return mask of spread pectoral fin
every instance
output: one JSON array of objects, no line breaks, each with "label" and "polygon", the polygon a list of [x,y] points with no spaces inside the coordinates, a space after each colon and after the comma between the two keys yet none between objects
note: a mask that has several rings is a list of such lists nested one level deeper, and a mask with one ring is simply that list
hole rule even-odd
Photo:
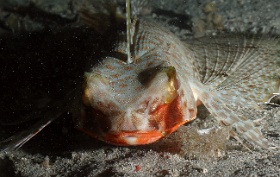
[{"label": "spread pectoral fin", "polygon": [[268,142],[268,141],[263,135],[261,132],[260,127],[256,127],[254,122],[252,120],[248,119],[243,115],[235,111],[229,107],[228,107],[226,101],[225,103],[221,97],[216,93],[212,91],[210,91],[203,86],[203,84],[197,83],[196,85],[192,84],[192,89],[196,90],[197,93],[198,91],[198,98],[215,118],[219,123],[222,126],[230,126],[231,130],[230,135],[234,138],[242,143],[242,139],[254,145],[255,147],[267,149],[269,147]]},{"label": "spread pectoral fin", "polygon": [[[40,120],[33,125],[31,125],[28,129],[24,130],[21,132],[6,139],[7,140],[0,141],[0,151],[7,152],[12,151],[18,149],[22,146],[37,134],[41,131],[52,122],[58,118],[64,113],[70,109],[71,109],[71,107],[69,103],[73,104],[73,102],[77,103],[72,105],[78,105],[79,100],[74,95],[78,93],[75,89],[74,91],[69,92],[64,98],[63,102],[58,102],[58,100],[55,100],[51,102],[49,107],[45,111],[43,115],[41,116]],[[73,111],[74,115],[76,112]]]},{"label": "spread pectoral fin", "polygon": [[213,90],[218,90],[221,94],[228,95],[232,95],[233,92],[236,95],[240,95],[248,101],[265,102],[275,93],[279,93],[280,75],[279,40],[280,39],[266,35],[256,35],[252,36],[237,34],[232,34],[230,35],[220,35],[209,37],[205,37],[197,39],[191,42],[190,48],[192,49],[195,60],[196,67],[199,68],[200,79],[202,83],[209,86]]},{"label": "spread pectoral fin", "polygon": [[63,113],[64,112],[59,109],[55,110],[52,110],[47,113],[42,119],[35,124],[30,127],[30,128],[10,137],[5,140],[0,142],[0,151],[2,151],[6,152],[18,149],[42,130],[44,128],[57,118],[61,116]]}]

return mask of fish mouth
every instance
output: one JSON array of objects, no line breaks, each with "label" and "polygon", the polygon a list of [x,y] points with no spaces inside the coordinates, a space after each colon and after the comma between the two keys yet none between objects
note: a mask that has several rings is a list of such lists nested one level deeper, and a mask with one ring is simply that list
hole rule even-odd
[{"label": "fish mouth", "polygon": [[133,132],[125,132],[108,134],[104,137],[104,141],[107,141],[111,143],[111,144],[127,146],[134,145],[143,145],[152,143],[158,140],[163,137],[164,137],[165,133],[165,132],[154,131],[144,132],[135,131]]},{"label": "fish mouth", "polygon": [[166,135],[166,133],[165,132],[155,131],[157,130],[145,132],[141,131],[133,131],[115,132],[107,132],[107,133],[100,136],[95,136],[97,135],[84,129],[80,129],[83,131],[87,134],[100,140],[110,144],[121,146],[132,146],[149,144],[154,142],[160,139]]}]

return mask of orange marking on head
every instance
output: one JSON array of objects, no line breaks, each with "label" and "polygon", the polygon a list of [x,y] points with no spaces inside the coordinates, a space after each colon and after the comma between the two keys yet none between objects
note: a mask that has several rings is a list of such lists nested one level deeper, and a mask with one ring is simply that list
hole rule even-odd
[{"label": "orange marking on head", "polygon": [[113,70],[114,68],[112,65],[106,64],[106,68],[110,70]]},{"label": "orange marking on head", "polygon": [[109,75],[113,78],[118,78],[119,76],[119,74],[118,74]]},{"label": "orange marking on head", "polygon": [[134,67],[128,66],[124,68],[124,69],[129,71],[134,69],[132,68]]},{"label": "orange marking on head", "polygon": [[165,131],[168,135],[169,134],[173,132],[179,128],[182,125],[193,119],[190,119],[184,120],[184,116],[182,108],[180,104],[180,98],[178,97],[174,99],[174,100],[166,109],[163,116],[165,125]]},{"label": "orange marking on head", "polygon": [[121,83],[119,85],[120,88],[124,88],[127,87],[127,84]]}]

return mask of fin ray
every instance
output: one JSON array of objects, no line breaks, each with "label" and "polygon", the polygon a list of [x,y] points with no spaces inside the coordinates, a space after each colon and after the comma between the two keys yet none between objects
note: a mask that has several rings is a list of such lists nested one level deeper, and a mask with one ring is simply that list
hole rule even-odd
[{"label": "fin ray", "polygon": [[[205,88],[202,83],[195,83],[191,85],[192,89],[198,93],[198,98],[205,106],[208,110],[215,118],[221,126],[231,127],[230,133],[232,137],[236,139],[237,141],[241,142],[242,139],[245,140],[257,148],[259,147],[265,149],[269,148],[268,141],[262,134],[259,127],[256,127],[254,121],[246,118],[245,116],[231,108],[221,97],[216,91],[212,91]],[[235,100],[230,100],[233,101]]]},{"label": "fin ray", "polygon": [[222,35],[215,37],[206,37],[187,42],[191,44],[187,47],[191,47],[199,69],[200,79],[202,83],[211,87],[212,90],[217,90],[228,95],[235,93],[234,95],[241,94],[244,99],[260,102],[266,101],[271,97],[273,93],[279,93],[280,75],[280,57],[276,55],[279,53],[279,39],[271,37],[267,35],[262,35],[258,38],[257,35],[248,37],[245,36],[241,37],[237,34],[235,35]]}]

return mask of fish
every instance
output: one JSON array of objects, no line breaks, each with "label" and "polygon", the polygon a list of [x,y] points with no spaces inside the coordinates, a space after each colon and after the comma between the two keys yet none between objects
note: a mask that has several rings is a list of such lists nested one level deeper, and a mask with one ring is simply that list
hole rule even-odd
[{"label": "fish", "polygon": [[[125,19],[116,18],[116,11],[112,8],[107,8],[107,14],[101,14],[109,18],[117,19],[118,23],[114,23],[119,30],[109,52],[98,59],[98,63],[85,72],[83,86],[79,100],[80,114],[75,117],[75,124],[78,129],[93,137],[110,144],[122,146],[132,146],[149,144],[157,141],[167,136],[175,131],[180,127],[196,119],[199,105],[204,105],[217,121],[220,127],[230,127],[230,135],[242,144],[244,140],[256,148],[267,149],[273,145],[265,138],[256,122],[248,118],[235,108],[240,107],[260,109],[257,103],[266,101],[273,97],[273,93],[280,93],[280,72],[279,39],[268,35],[232,34],[223,33],[218,35],[187,39],[181,39],[157,22],[139,17],[132,18],[130,48],[131,62],[127,62],[127,42],[126,29],[124,25]],[[27,131],[6,140],[5,151],[18,148],[49,124],[61,115],[61,111],[54,111],[51,115],[41,120]],[[98,16],[86,9],[82,9],[79,15],[85,24],[102,32],[104,25]]]}]

